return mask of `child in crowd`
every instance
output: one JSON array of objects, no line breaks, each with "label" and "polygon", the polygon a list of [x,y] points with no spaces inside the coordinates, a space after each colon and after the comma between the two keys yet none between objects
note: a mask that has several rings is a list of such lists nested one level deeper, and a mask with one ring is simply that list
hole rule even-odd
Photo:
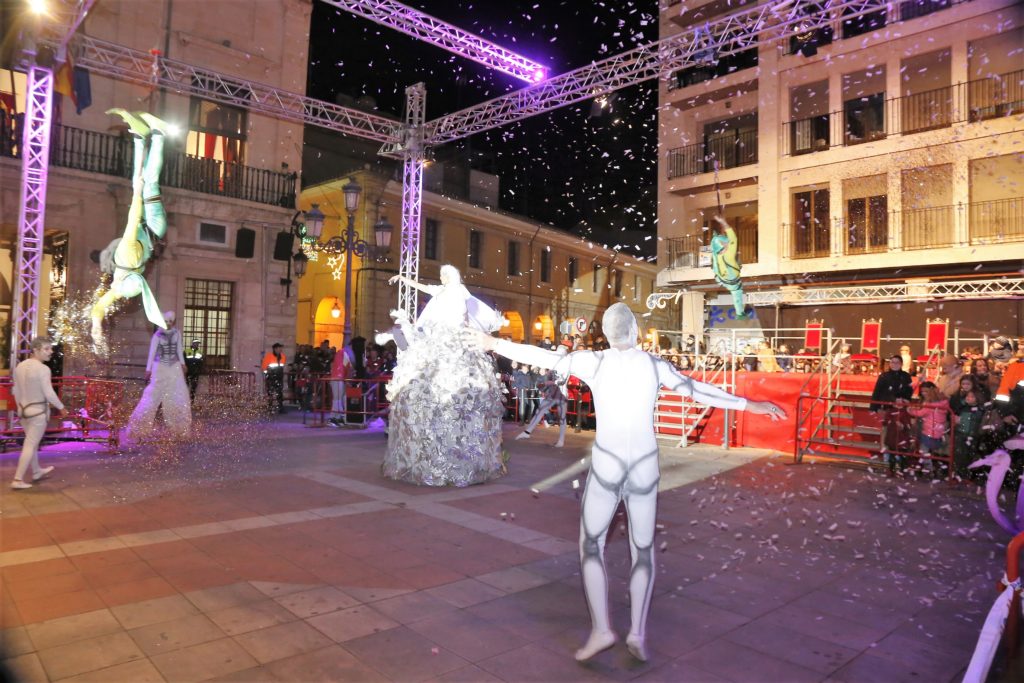
[{"label": "child in crowd", "polygon": [[966,393],[958,413],[955,418],[954,443],[954,462],[957,474],[964,478],[967,474],[967,466],[977,458],[977,442],[983,416],[982,405],[977,391],[973,389]]},{"label": "child in crowd", "polygon": [[948,430],[948,402],[938,389],[935,383],[930,381],[924,381],[919,386],[920,406],[908,409],[910,414],[921,419],[921,434],[919,444],[919,451],[922,459],[921,464],[922,469],[926,470],[931,469],[931,454],[941,454],[945,449]]}]

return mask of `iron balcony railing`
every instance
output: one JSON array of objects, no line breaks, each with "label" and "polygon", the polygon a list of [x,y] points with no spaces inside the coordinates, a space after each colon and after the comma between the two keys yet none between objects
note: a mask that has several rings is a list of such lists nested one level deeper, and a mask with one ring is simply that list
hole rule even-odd
[{"label": "iron balcony railing", "polygon": [[836,36],[847,39],[879,30],[889,24],[918,18],[971,0],[905,0],[857,17],[836,16],[830,24],[807,33],[791,36],[788,49],[790,55],[798,52],[811,41],[817,48],[831,44]]},{"label": "iron balcony railing", "polygon": [[[705,242],[705,237],[701,235],[688,235],[668,239],[668,268],[689,268],[710,267],[711,251],[709,246]],[[756,225],[741,226],[737,229],[738,251],[739,257],[742,264],[752,264],[758,262],[758,233]]]},{"label": "iron balcony railing", "polygon": [[722,170],[756,163],[758,159],[758,134],[755,129],[741,132],[730,132],[718,135],[703,142],[669,150],[668,155],[668,179],[715,171],[717,161],[717,169]]},{"label": "iron balcony railing", "polygon": [[843,253],[850,255],[886,252],[898,248],[905,251],[951,247],[960,244],[965,240],[977,245],[1013,242],[1024,242],[1024,196],[973,203],[888,211],[869,215],[863,220],[854,221],[847,217],[832,220],[833,226],[811,222],[805,224],[783,224],[782,228],[787,244],[786,253],[793,259],[825,257],[830,255],[831,228],[842,232],[844,236]]},{"label": "iron balcony railing", "polygon": [[898,226],[903,249],[908,250],[949,247],[957,244],[956,233],[957,207],[953,205],[893,211],[892,219],[898,219]]},{"label": "iron balcony railing", "polygon": [[717,78],[723,77],[735,72],[758,66],[758,49],[755,47],[719,58],[711,57],[704,63],[676,71],[670,81],[670,89],[679,89]]},{"label": "iron balcony railing", "polygon": [[833,147],[872,141],[897,133],[906,135],[950,126],[956,123],[974,122],[1024,113],[1024,69],[900,97],[861,103],[851,102],[844,111],[821,114],[784,123],[785,154],[797,155],[826,150]]},{"label": "iron balcony railing", "polygon": [[701,264],[700,257],[701,248],[703,245],[701,235],[688,235],[668,239],[668,268],[696,268],[706,264]]},{"label": "iron balcony railing", "polygon": [[986,244],[1016,241],[1024,241],[1024,197],[970,203],[968,211],[969,233],[971,244]]},{"label": "iron balcony railing", "polygon": [[[160,181],[162,186],[239,199],[258,203],[291,208],[295,206],[297,174],[274,171],[193,156],[182,152],[167,151]],[[50,163],[54,166],[126,178],[131,176],[132,145],[131,138],[64,126],[57,125],[52,128]],[[11,118],[0,115],[0,156],[20,158],[20,117]]]}]

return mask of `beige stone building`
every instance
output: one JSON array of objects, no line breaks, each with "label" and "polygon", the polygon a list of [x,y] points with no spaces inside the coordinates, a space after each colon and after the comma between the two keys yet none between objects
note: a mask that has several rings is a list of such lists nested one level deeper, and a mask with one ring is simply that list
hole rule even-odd
[{"label": "beige stone building", "polygon": [[[636,311],[642,329],[675,330],[679,327],[666,310],[651,316],[643,303],[655,284],[656,266],[515,215],[501,212],[487,205],[497,201],[497,177],[475,172],[470,195],[475,201],[448,198],[428,188],[441,185],[441,179],[428,170],[424,191],[420,254],[420,279],[428,283],[439,283],[439,268],[448,262],[459,269],[468,288],[478,297],[504,313],[511,324],[498,333],[517,341],[559,340],[561,323],[575,324],[581,318],[590,327],[610,304],[622,301]],[[388,312],[397,305],[397,290],[385,283],[398,269],[398,250],[402,187],[395,181],[366,171],[304,188],[298,205],[308,211],[315,202],[326,217],[320,242],[341,234],[346,218],[342,188],[351,177],[363,188],[359,207],[354,216],[356,231],[371,245],[375,244],[374,227],[382,217],[394,225],[391,249],[371,251],[365,259],[353,258],[352,293],[353,334],[367,337],[392,326]],[[341,343],[344,320],[344,259],[306,249],[312,254],[306,275],[299,281],[295,337],[298,343],[318,344],[326,338],[337,348]]]},{"label": "beige stone building", "polygon": [[[947,280],[981,281],[1020,276],[1024,247],[1024,9],[1016,0],[912,0],[857,18],[832,17],[829,28],[791,40],[767,42],[749,50],[681,70],[659,85],[659,287],[689,289],[706,304],[723,305],[724,290],[714,284],[709,265],[709,220],[720,202],[738,234],[747,291]],[[834,304],[796,307],[782,303],[757,311],[761,324],[799,327],[808,319],[821,319],[840,336],[857,339],[863,317],[883,318],[883,337],[921,339],[927,317],[947,317],[963,337],[997,333],[1024,334],[1024,310],[1020,301],[979,298],[973,301]],[[733,11],[743,2],[662,2],[660,28],[663,38]]]},{"label": "beige stone building", "polygon": [[[166,153],[161,190],[170,222],[165,247],[145,273],[163,310],[175,309],[187,339],[200,338],[210,367],[251,370],[258,366],[263,351],[274,341],[291,342],[296,306],[281,284],[287,264],[271,259],[275,235],[289,226],[294,211],[303,144],[302,126],[191,96],[134,85],[92,73],[92,105],[79,114],[66,96],[54,128],[47,197],[45,273],[40,310],[45,317],[51,303],[95,288],[101,275],[92,257],[123,231],[130,195],[131,143],[115,118],[104,113],[111,107],[150,111],[180,126],[182,132]],[[80,30],[85,34],[142,51],[159,49],[164,56],[215,71],[301,93],[305,90],[311,0],[264,0],[256,6],[248,0],[169,0],[148,2],[105,0],[96,4]],[[0,93],[5,103],[0,154],[0,318],[10,316],[13,250],[17,232],[21,162],[14,111],[24,112],[25,75],[0,70]],[[113,374],[139,374],[152,329],[137,299],[111,317],[108,329],[114,347]]]}]

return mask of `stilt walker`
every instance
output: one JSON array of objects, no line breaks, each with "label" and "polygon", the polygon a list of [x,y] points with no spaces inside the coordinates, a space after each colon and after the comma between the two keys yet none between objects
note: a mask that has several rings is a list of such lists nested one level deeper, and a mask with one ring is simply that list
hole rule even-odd
[{"label": "stilt walker", "polygon": [[156,412],[162,405],[165,424],[170,431],[179,436],[188,432],[192,420],[190,396],[185,381],[185,365],[181,335],[175,325],[176,315],[172,310],[162,314],[163,329],[157,329],[152,337],[146,367],[148,384],[128,423],[128,437],[136,440],[146,437],[153,431]]}]

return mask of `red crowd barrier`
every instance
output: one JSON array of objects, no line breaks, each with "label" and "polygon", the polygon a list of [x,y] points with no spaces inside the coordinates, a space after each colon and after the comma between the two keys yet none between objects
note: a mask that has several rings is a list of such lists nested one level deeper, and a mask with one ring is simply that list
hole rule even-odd
[{"label": "red crowd barrier", "polygon": [[[309,408],[314,417],[312,426],[325,426],[329,420],[346,424],[358,424],[367,425],[373,417],[385,415],[390,405],[386,391],[386,383],[391,379],[390,375],[361,379],[338,379],[327,377],[314,378],[310,380]],[[343,390],[343,398],[337,394]]]},{"label": "red crowd barrier", "polygon": [[[113,448],[119,444],[119,432],[126,422],[128,413],[122,406],[127,381],[90,378],[82,376],[53,378],[54,389],[65,405],[65,412],[52,418],[43,441],[86,441],[104,443]],[[4,405],[0,437],[3,441],[17,441],[24,436],[17,419],[17,411],[13,395],[11,377],[0,378],[0,400]]]}]

